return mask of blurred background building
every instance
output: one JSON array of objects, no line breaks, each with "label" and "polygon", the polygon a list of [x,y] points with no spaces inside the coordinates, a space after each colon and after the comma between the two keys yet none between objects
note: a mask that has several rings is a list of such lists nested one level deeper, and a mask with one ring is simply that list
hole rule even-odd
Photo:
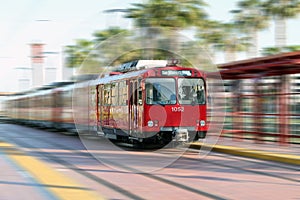
[{"label": "blurred background building", "polygon": [[30,43],[30,66],[21,66],[15,68],[17,74],[18,82],[18,91],[23,91],[42,86],[43,85],[48,84],[55,81],[64,80],[69,80],[75,73],[74,68],[69,68],[64,66],[63,62],[62,53],[58,51],[45,51],[45,44],[41,43]]},{"label": "blurred background building", "polygon": [[40,43],[32,43],[31,45],[30,43],[31,52],[31,56],[30,54],[31,59],[32,77],[32,87],[36,87],[40,86],[44,84],[44,53],[43,55],[44,48],[44,44]]}]

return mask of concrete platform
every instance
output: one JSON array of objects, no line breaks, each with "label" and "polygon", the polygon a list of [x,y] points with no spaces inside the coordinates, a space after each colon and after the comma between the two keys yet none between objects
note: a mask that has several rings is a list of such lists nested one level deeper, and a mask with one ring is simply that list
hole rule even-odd
[{"label": "concrete platform", "polygon": [[51,168],[45,163],[31,156],[25,154],[22,150],[15,146],[6,142],[0,141],[0,182],[1,188],[0,199],[24,199],[22,200],[31,199],[70,199],[74,200],[79,199],[91,200],[98,199],[105,199],[93,191],[79,184],[74,180],[59,172]]},{"label": "concrete platform", "polygon": [[211,143],[207,142],[195,142],[189,145],[191,148],[198,149],[203,148],[207,149],[211,149],[212,151],[222,153],[251,158],[271,161],[283,163],[295,165],[300,165],[300,145],[291,145],[281,146],[277,143],[255,143],[255,141],[245,141],[247,140],[240,141],[230,138],[220,138],[216,144]]}]

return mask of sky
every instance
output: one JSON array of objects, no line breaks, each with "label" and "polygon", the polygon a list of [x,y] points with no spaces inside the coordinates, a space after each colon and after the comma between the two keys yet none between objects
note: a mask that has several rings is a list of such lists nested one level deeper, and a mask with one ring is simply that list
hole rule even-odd
[{"label": "sky", "polygon": [[[129,8],[131,3],[144,1],[140,0],[111,0],[107,1],[95,0],[76,1],[66,0],[12,0],[8,1],[0,0],[0,92],[19,91],[18,80],[21,72],[17,68],[30,67],[30,53],[29,44],[35,42],[41,42],[45,44],[45,51],[50,52],[55,52],[55,54],[47,55],[46,60],[46,65],[55,65],[62,66],[62,61],[61,54],[63,46],[67,45],[74,44],[75,39],[84,38],[91,38],[92,33],[96,30],[102,30],[111,26],[120,26],[123,28],[132,28],[132,21],[128,19],[123,19],[120,13],[107,13],[102,12],[109,9],[124,8]],[[208,12],[211,18],[223,21],[231,20],[228,11],[234,9],[237,0],[205,0],[209,5]],[[300,23],[300,18],[288,21],[288,44],[300,44],[300,31],[299,27]],[[272,46],[274,43],[272,26],[259,34],[259,46]],[[223,61],[220,55],[219,63]]]}]

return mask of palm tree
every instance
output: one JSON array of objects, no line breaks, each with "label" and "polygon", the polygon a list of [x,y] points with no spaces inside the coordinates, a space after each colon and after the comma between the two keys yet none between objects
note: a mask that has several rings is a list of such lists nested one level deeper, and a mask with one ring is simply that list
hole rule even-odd
[{"label": "palm tree", "polygon": [[94,46],[94,42],[89,40],[83,39],[77,39],[75,45],[70,45],[66,46],[64,52],[66,55],[65,64],[67,67],[74,68],[78,68],[77,73],[81,74],[94,73],[98,73],[104,70],[100,67],[104,66],[100,63],[102,63],[99,59],[97,52],[95,52]]},{"label": "palm tree", "polygon": [[246,36],[240,33],[239,30],[234,23],[223,23],[216,21],[209,21],[206,28],[204,29],[199,29],[197,34],[196,35],[200,42],[209,49],[210,49],[210,52],[219,51],[221,51],[225,53],[225,58],[226,62],[228,62],[236,60],[236,52],[239,52],[244,51],[248,48],[250,44],[249,41],[249,37]]},{"label": "palm tree", "polygon": [[300,0],[266,0],[263,5],[262,8],[263,6],[264,11],[267,15],[272,16],[275,22],[275,46],[278,47],[282,47],[286,45],[286,20],[288,19],[295,18],[300,12]]},{"label": "palm tree", "polygon": [[[93,33],[94,39],[90,40],[82,39],[76,40],[75,45],[70,45],[66,46],[64,51],[66,55],[66,59],[65,62],[67,67],[76,68],[82,66],[80,70],[85,73],[92,73],[102,71],[107,69],[102,68],[107,65],[112,63],[116,57],[121,55],[124,50],[129,48],[129,45],[125,38],[129,33],[129,31],[118,27],[111,27],[107,29],[100,31],[96,31]],[[122,57],[119,62],[129,59],[129,55]],[[116,39],[116,41],[112,38],[117,35],[122,35]],[[119,44],[114,44],[117,42]]]},{"label": "palm tree", "polygon": [[265,56],[273,55],[281,53],[281,48],[277,47],[264,47],[262,50],[262,55]]},{"label": "palm tree", "polygon": [[128,34],[128,30],[124,29],[122,29],[119,27],[109,27],[108,29],[99,31],[95,31],[93,34],[93,36],[96,38],[92,41],[96,44],[100,42],[102,42],[108,39],[110,39],[110,38],[119,34]]},{"label": "palm tree", "polygon": [[245,51],[250,45],[249,41],[249,37],[242,35],[241,34],[238,30],[235,23],[226,23],[224,24],[223,25],[224,33],[223,37],[220,42],[221,43],[216,44],[214,48],[219,49],[225,52],[225,61],[228,62],[235,61],[236,59],[236,53]]},{"label": "palm tree", "polygon": [[93,33],[95,46],[98,55],[98,59],[107,66],[116,65],[137,59],[141,53],[139,50],[133,50],[140,45],[134,45],[137,43],[137,39],[133,32],[128,30],[122,29],[118,27],[111,27],[101,31],[97,31]]},{"label": "palm tree", "polygon": [[126,17],[134,19],[136,26],[141,27],[165,27],[173,29],[181,29],[189,27],[195,25],[200,25],[206,17],[207,15],[203,8],[207,4],[202,0],[151,0],[145,4],[131,4],[135,7],[129,8]]},{"label": "palm tree", "polygon": [[284,49],[287,53],[288,52],[300,51],[300,45],[292,45],[290,46],[285,46]]},{"label": "palm tree", "polygon": [[248,57],[256,57],[258,53],[258,31],[265,29],[268,25],[268,16],[263,13],[262,8],[262,4],[261,0],[242,0],[237,3],[238,9],[236,10],[230,11],[235,14],[234,17],[234,22],[241,31],[249,35],[251,44],[249,47],[248,53]]},{"label": "palm tree", "polygon": [[149,2],[145,4],[132,4],[134,8],[129,8],[126,17],[134,19],[135,25],[144,29],[144,33],[147,37],[148,44],[145,44],[146,47],[153,47],[154,42],[153,40],[161,31],[156,27],[163,28],[167,28],[171,30],[172,35],[170,35],[172,44],[172,50],[176,52],[179,48],[178,39],[178,31],[194,26],[203,26],[203,21],[206,19],[207,15],[203,8],[207,4],[202,0],[149,0]]},{"label": "palm tree", "polygon": [[207,25],[204,27],[198,28],[196,32],[195,36],[197,39],[197,43],[208,51],[214,61],[215,57],[215,53],[214,53],[217,48],[216,49],[216,45],[222,43],[224,37],[225,37],[224,24],[221,23],[221,22],[213,20],[207,20]]},{"label": "palm tree", "polygon": [[300,51],[300,45],[292,45],[290,46],[286,46],[281,48],[277,47],[267,47],[263,48],[262,53],[265,56],[277,54],[281,53],[288,52]]},{"label": "palm tree", "polygon": [[93,42],[90,41],[85,39],[80,39],[76,40],[76,45],[69,45],[65,47],[64,53],[66,54],[66,58],[65,62],[66,66],[72,68],[79,67],[82,63],[88,56],[89,54],[92,50],[94,45]]}]

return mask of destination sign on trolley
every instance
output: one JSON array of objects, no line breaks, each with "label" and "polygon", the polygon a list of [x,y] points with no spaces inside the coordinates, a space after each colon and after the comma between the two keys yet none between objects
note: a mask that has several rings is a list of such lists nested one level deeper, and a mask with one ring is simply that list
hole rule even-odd
[{"label": "destination sign on trolley", "polygon": [[163,76],[191,76],[192,74],[191,70],[162,70],[161,72]]}]

